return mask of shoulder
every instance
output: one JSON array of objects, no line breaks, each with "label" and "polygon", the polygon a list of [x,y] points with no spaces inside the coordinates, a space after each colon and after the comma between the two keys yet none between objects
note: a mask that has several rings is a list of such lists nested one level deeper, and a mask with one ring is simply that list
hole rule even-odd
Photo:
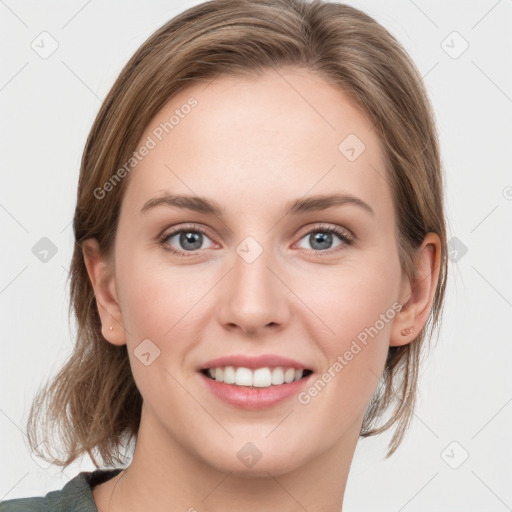
[{"label": "shoulder", "polygon": [[48,511],[45,497],[34,497],[32,498],[25,498],[13,499],[5,501],[0,502],[0,512],[37,512]]},{"label": "shoulder", "polygon": [[92,493],[92,487],[100,483],[107,481],[117,475],[122,469],[98,469],[91,472],[82,472],[66,483],[64,487],[59,490],[51,491],[44,496],[36,497],[18,498],[0,502],[0,512],[97,512]]}]

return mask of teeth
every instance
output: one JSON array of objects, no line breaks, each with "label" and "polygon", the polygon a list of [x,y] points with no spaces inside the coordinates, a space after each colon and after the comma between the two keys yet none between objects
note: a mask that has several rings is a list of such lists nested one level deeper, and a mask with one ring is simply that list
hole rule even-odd
[{"label": "teeth", "polygon": [[280,367],[272,368],[266,367],[253,370],[243,367],[236,368],[231,366],[224,367],[212,368],[207,370],[208,375],[216,381],[239,386],[250,386],[262,388],[270,387],[272,385],[280,385],[284,383],[290,383],[298,380],[302,378],[304,373],[302,369],[298,370],[291,368],[286,368]]},{"label": "teeth", "polygon": [[272,372],[271,383],[274,385],[280,385],[284,383],[284,373],[282,367],[277,367],[279,368],[275,368]]},{"label": "teeth", "polygon": [[284,379],[285,383],[292,383],[295,377],[295,370],[292,368],[290,368],[286,370],[284,374]]},{"label": "teeth", "polygon": [[269,368],[263,368],[259,369],[256,369],[253,374],[253,383],[252,383],[254,387],[267,387],[271,386],[272,382],[272,377],[271,372]]},{"label": "teeth", "polygon": [[237,368],[235,375],[235,384],[239,386],[252,386],[253,384],[253,375],[251,370],[250,369],[239,367],[241,368]]},{"label": "teeth", "polygon": [[223,382],[229,384],[234,384],[236,380],[236,376],[235,369],[232,367],[225,367],[224,370]]}]

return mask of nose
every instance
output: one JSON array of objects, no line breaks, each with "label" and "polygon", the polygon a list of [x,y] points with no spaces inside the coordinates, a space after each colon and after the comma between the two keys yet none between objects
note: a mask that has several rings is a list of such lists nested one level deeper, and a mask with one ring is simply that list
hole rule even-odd
[{"label": "nose", "polygon": [[269,251],[264,251],[253,261],[236,253],[233,262],[233,268],[223,280],[223,284],[218,291],[218,321],[228,330],[238,330],[251,335],[263,334],[267,331],[273,332],[282,327],[287,323],[290,313],[288,302],[291,293],[285,284],[286,280],[281,270],[277,267],[276,260],[268,256]]}]

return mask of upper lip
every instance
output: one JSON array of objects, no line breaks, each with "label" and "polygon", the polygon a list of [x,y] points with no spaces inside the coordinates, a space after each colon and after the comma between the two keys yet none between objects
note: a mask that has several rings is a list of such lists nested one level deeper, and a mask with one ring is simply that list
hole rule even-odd
[{"label": "upper lip", "polygon": [[213,359],[206,362],[197,369],[202,370],[213,368],[230,366],[235,367],[243,367],[251,369],[254,369],[266,367],[280,367],[300,369],[304,370],[309,369],[307,366],[293,359],[272,354],[265,354],[258,356],[250,356],[241,354],[239,355],[228,355]]}]

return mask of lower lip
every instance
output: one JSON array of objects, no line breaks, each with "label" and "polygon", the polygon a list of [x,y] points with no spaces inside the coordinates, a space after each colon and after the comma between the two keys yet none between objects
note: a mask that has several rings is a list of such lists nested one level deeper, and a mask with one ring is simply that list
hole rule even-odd
[{"label": "lower lip", "polygon": [[214,395],[231,405],[245,409],[255,410],[269,408],[283,401],[292,396],[297,395],[306,384],[312,374],[291,383],[262,388],[238,386],[233,384],[227,384],[213,380],[200,372],[200,375]]}]

